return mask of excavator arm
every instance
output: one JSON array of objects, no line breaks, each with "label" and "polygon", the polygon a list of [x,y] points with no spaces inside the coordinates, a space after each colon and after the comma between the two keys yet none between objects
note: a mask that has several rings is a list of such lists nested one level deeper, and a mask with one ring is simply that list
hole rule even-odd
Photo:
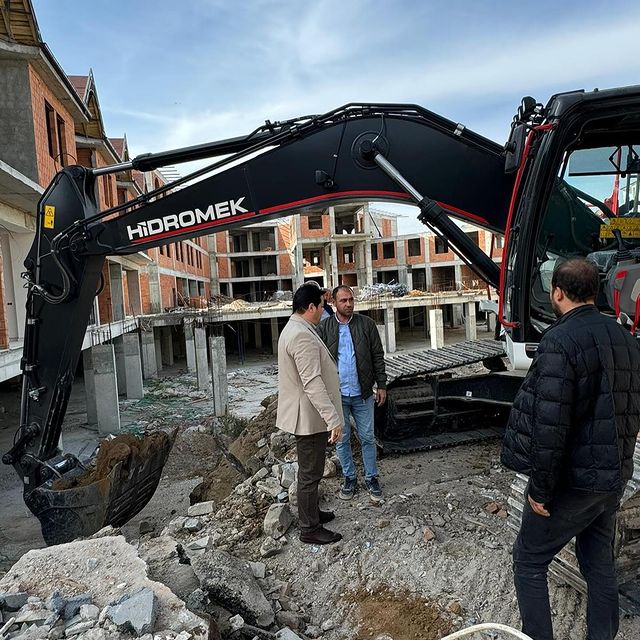
[{"label": "excavator arm", "polygon": [[[418,204],[422,221],[448,240],[463,259],[489,283],[498,286],[499,268],[449,219],[453,216],[503,234],[514,177],[505,173],[503,147],[418,106],[351,104],[324,115],[301,118],[282,123],[268,123],[247,136],[163,153],[142,155],[127,163],[101,168],[67,167],[56,176],[39,202],[36,238],[25,262],[28,294],[24,350],[21,422],[13,448],[2,457],[4,463],[13,465],[24,483],[24,501],[41,522],[45,541],[58,543],[92,533],[107,524],[121,525],[143,508],[155,489],[171,445],[163,442],[153,455],[141,456],[135,464],[119,465],[111,474],[85,486],[69,488],[64,479],[85,473],[83,465],[73,456],[63,454],[58,447],[62,424],[94,299],[100,288],[105,256],[130,254],[149,248],[289,214],[316,210],[341,201],[386,201]],[[112,209],[99,211],[95,196],[98,176],[131,168],[146,171],[169,164],[225,156],[204,170]]]}]

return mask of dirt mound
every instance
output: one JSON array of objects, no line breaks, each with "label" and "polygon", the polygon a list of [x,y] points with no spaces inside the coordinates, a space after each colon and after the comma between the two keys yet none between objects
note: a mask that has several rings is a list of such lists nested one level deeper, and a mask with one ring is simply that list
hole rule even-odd
[{"label": "dirt mound", "polygon": [[347,595],[347,601],[355,605],[355,616],[359,625],[356,640],[370,640],[386,634],[395,640],[414,640],[418,638],[425,640],[437,640],[452,632],[452,625],[446,613],[436,604],[406,591],[393,591],[387,587],[378,587],[375,591],[359,590]]}]

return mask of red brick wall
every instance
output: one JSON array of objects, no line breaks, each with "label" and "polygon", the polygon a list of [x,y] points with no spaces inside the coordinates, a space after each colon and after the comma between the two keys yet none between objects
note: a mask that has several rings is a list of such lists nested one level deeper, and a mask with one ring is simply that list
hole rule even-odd
[{"label": "red brick wall", "polygon": [[[383,248],[383,244],[386,244],[388,242],[393,242],[390,240],[381,241],[371,243],[377,245],[378,256],[378,260],[372,260],[372,264],[373,268],[390,267],[398,267],[397,254],[397,243],[393,240],[395,257],[393,258],[384,258]],[[388,222],[388,220],[383,220],[383,222]]]},{"label": "red brick wall", "polygon": [[282,254],[278,256],[279,266],[279,273],[282,275],[293,275],[293,266],[291,262],[291,259],[288,253],[286,254]]},{"label": "red brick wall", "polygon": [[225,278],[230,278],[231,269],[230,268],[230,260],[226,257],[217,259],[218,272],[218,276],[220,279]]},{"label": "red brick wall", "polygon": [[7,349],[9,344],[7,323],[4,308],[4,282],[3,271],[2,254],[0,254],[0,349]]},{"label": "red brick wall", "polygon": [[227,253],[227,232],[221,232],[216,234],[215,235],[215,239],[216,253],[220,254],[221,253]]},{"label": "red brick wall", "polygon": [[37,164],[38,168],[38,180],[41,185],[47,185],[62,165],[49,154],[45,105],[45,99],[64,122],[64,135],[67,154],[65,158],[66,164],[75,164],[76,153],[74,122],[72,117],[63,105],[53,94],[31,65],[29,65],[29,76],[32,100],[32,105]]},{"label": "red brick wall", "polygon": [[423,264],[425,261],[425,253],[424,238],[419,238],[420,246],[420,255],[414,256],[409,256],[409,241],[405,239],[405,249],[406,263],[411,265],[418,264]]},{"label": "red brick wall", "polygon": [[108,261],[105,261],[102,272],[104,287],[98,298],[98,303],[100,319],[100,323],[103,324],[113,321],[111,304],[112,300],[111,289],[111,283],[109,271],[109,265]]},{"label": "red brick wall", "polygon": [[309,229],[309,216],[300,216],[300,230],[302,238],[311,238],[326,237],[330,235],[330,220],[328,215],[322,215],[322,229]]},{"label": "red brick wall", "polygon": [[123,269],[122,274],[123,297],[124,311],[125,316],[133,315],[133,309],[131,308],[128,287],[128,283],[127,272]]},{"label": "red brick wall", "polygon": [[381,223],[381,231],[383,237],[389,237],[393,234],[392,222],[389,218],[382,218]]},{"label": "red brick wall", "polygon": [[451,249],[446,253],[437,254],[435,250],[435,237],[431,236],[428,240],[429,240],[429,262],[440,262],[451,261],[455,259],[455,255]]},{"label": "red brick wall", "polygon": [[173,294],[173,290],[176,289],[176,281],[175,277],[163,274],[160,274],[160,280],[161,296],[162,300],[161,305],[163,310],[168,307],[172,307],[174,305]]},{"label": "red brick wall", "polygon": [[140,286],[142,305],[142,313],[147,314],[151,313],[151,303],[149,285],[149,278],[148,273],[140,272]]}]

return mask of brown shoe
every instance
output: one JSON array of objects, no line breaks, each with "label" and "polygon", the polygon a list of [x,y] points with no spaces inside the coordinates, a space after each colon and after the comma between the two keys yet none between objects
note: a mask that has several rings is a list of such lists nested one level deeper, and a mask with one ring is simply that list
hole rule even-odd
[{"label": "brown shoe", "polygon": [[322,527],[320,527],[314,531],[307,533],[300,533],[300,539],[303,543],[320,545],[336,543],[342,539],[342,535],[336,532],[331,531]]},{"label": "brown shoe", "polygon": [[335,515],[334,512],[330,511],[324,511],[320,510],[319,513],[319,520],[320,524],[325,524],[335,519]]}]

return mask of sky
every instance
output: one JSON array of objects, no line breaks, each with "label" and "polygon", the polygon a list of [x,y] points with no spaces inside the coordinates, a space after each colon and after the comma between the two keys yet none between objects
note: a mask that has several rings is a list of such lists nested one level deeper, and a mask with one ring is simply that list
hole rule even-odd
[{"label": "sky", "polygon": [[[68,76],[94,74],[103,117],[109,137],[127,136],[131,156],[165,150],[246,134],[267,120],[273,121],[329,111],[349,102],[417,103],[502,144],[508,137],[510,122],[523,95],[531,95],[544,104],[553,93],[578,89],[606,88],[640,83],[640,60],[637,49],[640,2],[625,0],[540,0],[536,3],[504,0],[314,0],[308,3],[287,0],[32,0],[41,35]],[[383,205],[402,214],[399,225],[402,234],[422,229],[408,207]]]}]

